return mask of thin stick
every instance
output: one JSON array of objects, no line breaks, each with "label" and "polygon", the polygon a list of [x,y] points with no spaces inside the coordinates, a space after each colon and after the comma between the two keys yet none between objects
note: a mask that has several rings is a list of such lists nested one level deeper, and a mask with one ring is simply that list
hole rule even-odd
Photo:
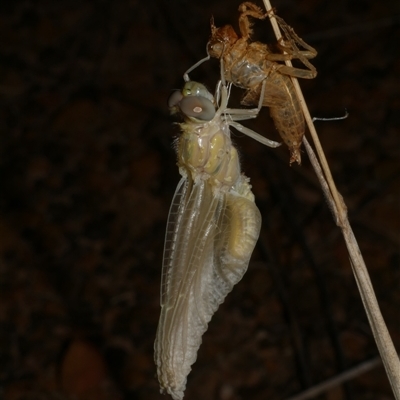
[{"label": "thin stick", "polygon": [[350,369],[334,377],[312,387],[298,394],[285,400],[305,400],[314,398],[319,395],[342,384],[375,368],[379,366],[382,362],[379,356],[374,358],[374,359],[366,361],[353,368]]},{"label": "thin stick", "polygon": [[[319,162],[304,136],[303,142],[311,160],[326,197],[331,205],[331,209],[335,216],[337,225],[341,228],[350,257],[350,261],[352,269],[369,322],[374,338],[381,356],[389,380],[396,399],[400,400],[400,362],[392,341],[381,313],[366,266],[357,242],[347,217],[347,210],[342,197],[337,190],[315,128],[297,79],[291,77],[312,137],[319,158]],[[273,28],[278,41],[281,37],[281,35],[277,21],[273,16],[272,8],[269,0],[263,0]],[[292,66],[289,59],[285,65]]]}]

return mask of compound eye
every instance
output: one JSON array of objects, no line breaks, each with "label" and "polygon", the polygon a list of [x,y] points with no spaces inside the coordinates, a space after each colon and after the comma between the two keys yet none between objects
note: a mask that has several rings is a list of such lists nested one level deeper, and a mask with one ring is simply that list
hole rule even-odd
[{"label": "compound eye", "polygon": [[201,120],[205,121],[209,121],[213,119],[215,115],[215,108],[212,102],[204,97],[196,96],[185,96],[180,102],[179,106],[182,113],[189,117],[192,117]]},{"label": "compound eye", "polygon": [[178,103],[182,100],[183,96],[181,92],[182,91],[176,90],[169,96],[168,101],[168,107],[171,108],[178,106]]},{"label": "compound eye", "polygon": [[208,51],[211,56],[216,58],[220,58],[222,56],[223,50],[224,47],[222,43],[218,42],[209,42],[208,47]]}]

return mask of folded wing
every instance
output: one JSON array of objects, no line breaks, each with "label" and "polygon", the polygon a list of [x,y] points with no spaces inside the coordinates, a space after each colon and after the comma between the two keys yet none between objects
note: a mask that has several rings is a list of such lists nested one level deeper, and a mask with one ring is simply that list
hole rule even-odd
[{"label": "folded wing", "polygon": [[259,234],[261,219],[260,214],[251,197],[242,194],[250,187],[244,177],[235,190],[225,191],[215,190],[206,179],[194,182],[189,178],[182,178],[175,193],[171,207],[168,221],[164,253],[161,301],[162,308],[155,345],[155,358],[159,378],[162,388],[176,400],[182,399],[187,377],[195,360],[204,333],[212,316],[236,283],[240,280],[247,269],[248,263]]}]

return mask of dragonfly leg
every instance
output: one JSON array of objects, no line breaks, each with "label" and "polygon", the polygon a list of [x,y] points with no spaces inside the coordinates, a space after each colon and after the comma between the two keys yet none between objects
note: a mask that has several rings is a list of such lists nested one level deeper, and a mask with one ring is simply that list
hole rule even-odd
[{"label": "dragonfly leg", "polygon": [[228,114],[232,116],[232,120],[235,121],[245,120],[255,118],[257,117],[260,111],[263,106],[263,101],[265,93],[266,81],[264,80],[262,84],[258,103],[257,108],[247,109],[232,109],[228,108],[225,113]]},{"label": "dragonfly leg", "polygon": [[183,78],[185,82],[186,82],[190,81],[189,74],[191,72],[198,67],[198,66],[207,61],[210,60],[210,55],[206,55],[208,56],[200,60],[192,66],[184,73]]},{"label": "dragonfly leg", "polygon": [[271,140],[248,128],[235,121],[231,121],[230,120],[229,125],[233,127],[240,132],[269,147],[275,148],[280,146],[282,144],[281,143]]}]

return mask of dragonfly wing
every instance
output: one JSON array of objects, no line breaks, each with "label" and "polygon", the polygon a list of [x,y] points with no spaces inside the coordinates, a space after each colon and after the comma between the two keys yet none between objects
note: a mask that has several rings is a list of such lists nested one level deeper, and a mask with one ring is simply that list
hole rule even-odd
[{"label": "dragonfly wing", "polygon": [[[182,182],[175,195],[169,219],[164,258],[162,307],[155,346],[155,359],[158,369],[158,374],[161,385],[175,400],[182,400],[187,377],[195,360],[204,333],[212,316],[236,283],[241,279],[247,268],[249,260],[259,234],[261,220],[259,212],[253,201],[236,193],[215,191],[207,181],[201,180],[195,183],[188,180]],[[178,206],[178,200],[183,202]],[[167,243],[171,239],[174,243]]]},{"label": "dragonfly wing", "polygon": [[206,315],[197,309],[196,298],[202,290],[197,287],[202,285],[205,268],[212,263],[214,238],[216,234],[217,220],[215,216],[220,208],[222,196],[215,196],[209,184],[202,179],[195,183],[190,179],[181,182],[175,194],[169,217],[164,254],[163,277],[162,307],[155,345],[155,359],[158,369],[158,374],[161,386],[175,399],[181,399],[186,385],[186,378],[196,358],[202,335],[207,328],[211,315]]},{"label": "dragonfly wing", "polygon": [[191,182],[185,177],[183,177],[178,184],[170,208],[168,217],[164,247],[163,265],[162,270],[161,291],[160,296],[161,302],[161,306],[165,305],[167,292],[170,292],[169,287],[171,279],[169,272],[177,256],[177,246],[178,242],[177,237],[182,229],[182,219],[187,209],[187,205],[185,199],[189,190],[188,188]]}]

